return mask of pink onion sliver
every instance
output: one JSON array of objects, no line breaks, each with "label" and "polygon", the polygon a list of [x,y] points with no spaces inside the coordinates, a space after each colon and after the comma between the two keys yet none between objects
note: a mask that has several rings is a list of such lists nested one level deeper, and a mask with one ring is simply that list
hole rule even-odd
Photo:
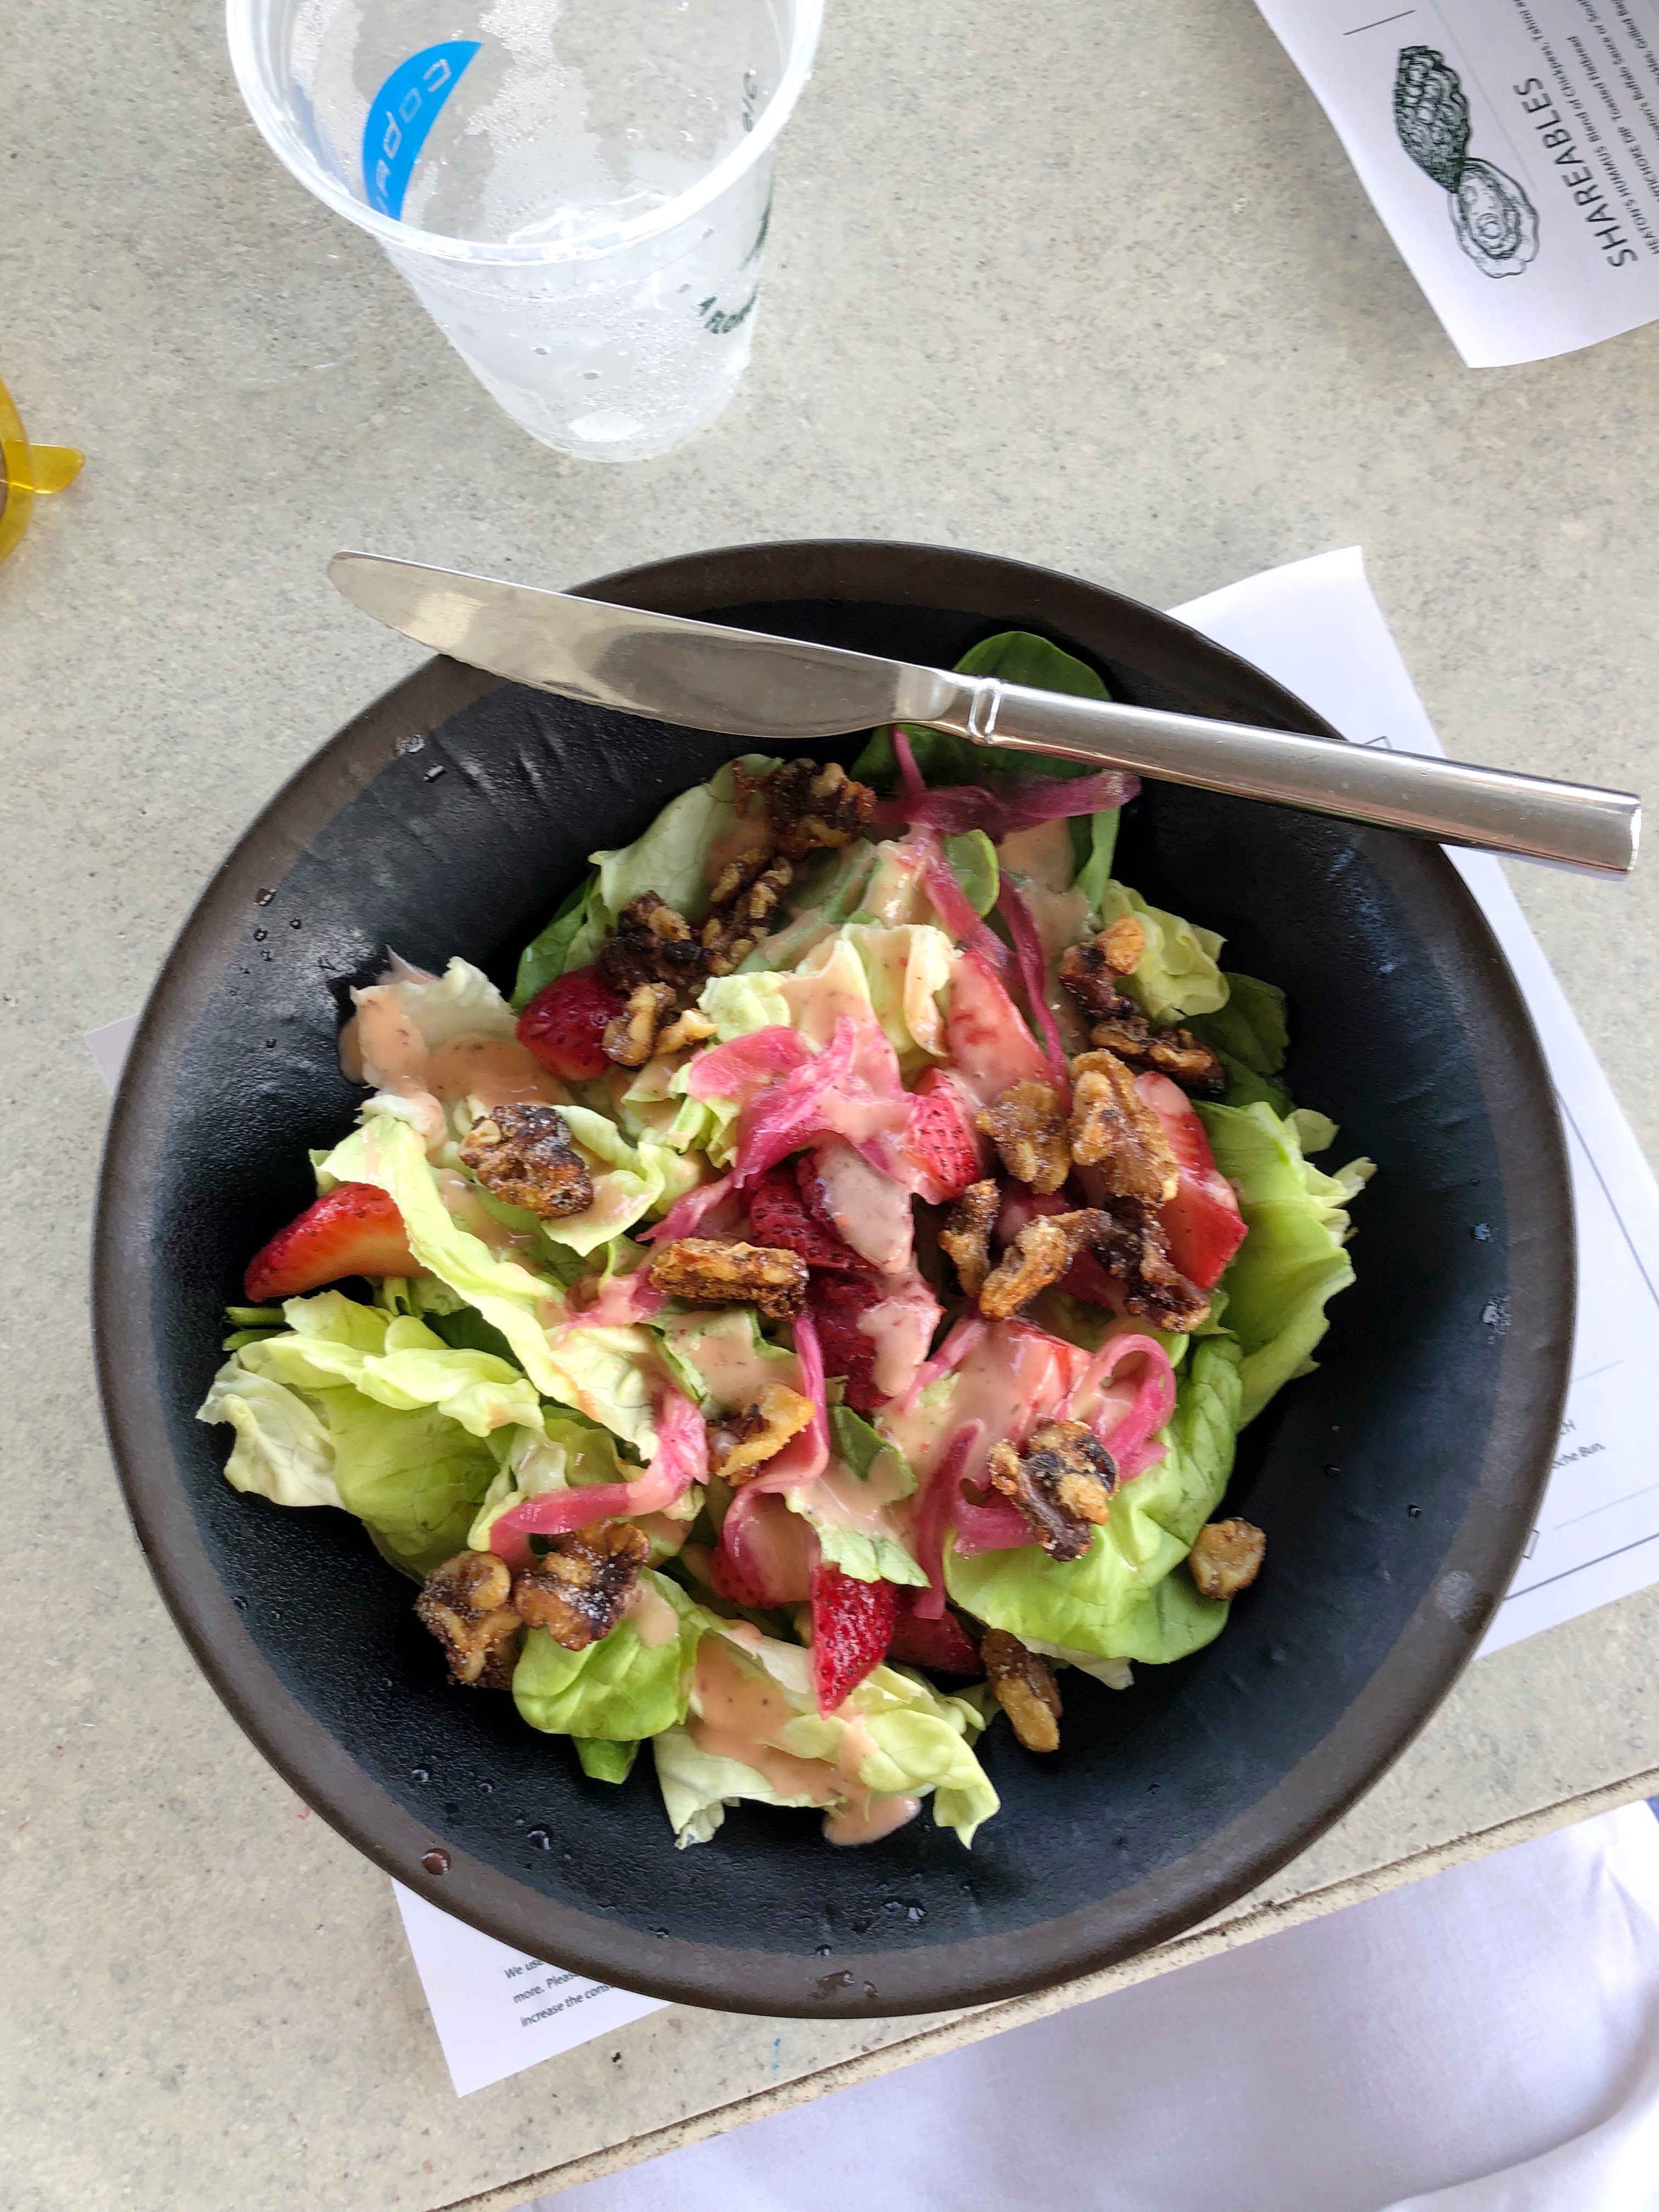
[{"label": "pink onion sliver", "polygon": [[552,1342],[568,1329],[601,1327],[623,1327],[651,1319],[665,1302],[665,1295],[651,1281],[647,1270],[641,1268],[628,1275],[611,1279],[588,1306],[574,1310],[573,1318],[548,1333]]},{"label": "pink onion sliver", "polygon": [[520,1560],[529,1534],[554,1535],[599,1521],[661,1511],[708,1474],[707,1431],[702,1415],[681,1392],[671,1388],[665,1392],[657,1412],[657,1452],[642,1474],[630,1482],[550,1492],[528,1498],[500,1516],[490,1531],[490,1549],[510,1562]]},{"label": "pink onion sliver", "polygon": [[751,1091],[781,1075],[787,1075],[813,1058],[811,1048],[798,1030],[783,1024],[773,1024],[705,1051],[690,1063],[686,1079],[689,1094],[701,1101],[720,1097],[744,1102]]},{"label": "pink onion sliver", "polygon": [[935,833],[927,832],[921,876],[927,896],[948,932],[1000,973],[1007,965],[1007,949],[977,915],[949,863]]},{"label": "pink onion sliver", "polygon": [[984,1422],[975,1419],[962,1425],[952,1435],[924,1493],[913,1526],[918,1561],[928,1577],[928,1588],[916,1595],[913,1608],[919,1618],[936,1620],[943,1617],[945,1601],[943,1563],[944,1543],[960,1497],[961,1482],[968,1458],[983,1434]]},{"label": "pink onion sliver", "polygon": [[1037,927],[1028,901],[1006,873],[1000,877],[997,905],[1008,924],[1024,989],[1034,1018],[1041,1032],[1055,1084],[1064,1098],[1069,1095],[1069,1078],[1056,1018],[1047,1000],[1047,963]]},{"label": "pink onion sliver", "polygon": [[957,1534],[957,1551],[962,1557],[971,1557],[986,1551],[1014,1549],[1036,1542],[1035,1532],[1012,1500],[997,1494],[978,1505],[960,1492],[951,1514]]},{"label": "pink onion sliver", "polygon": [[913,791],[878,803],[872,817],[879,827],[927,826],[949,836],[979,828],[998,842],[1012,833],[1055,819],[1070,818],[1115,809],[1138,794],[1139,778],[1121,771],[1109,771],[1075,779],[1019,778],[994,792],[977,785],[938,787],[929,790]]},{"label": "pink onion sliver", "polygon": [[810,1312],[804,1312],[792,1322],[802,1393],[814,1407],[813,1420],[761,1467],[761,1472],[744,1483],[739,1495],[762,1495],[793,1489],[817,1479],[827,1468],[830,1457],[828,1419],[825,1410],[825,1371],[820,1341]]},{"label": "pink onion sliver", "polygon": [[734,1177],[729,1173],[710,1182],[700,1185],[678,1199],[659,1223],[636,1231],[637,1241],[653,1243],[660,1240],[672,1240],[693,1235],[704,1218],[731,1194],[734,1187]]},{"label": "pink onion sliver", "polygon": [[952,1372],[981,1340],[992,1325],[981,1315],[964,1315],[953,1324],[936,1353],[919,1369],[901,1405],[901,1413],[907,1416],[913,1411],[921,1395],[931,1383]]},{"label": "pink onion sliver", "polygon": [[1108,1428],[1097,1431],[1117,1464],[1120,1481],[1143,1471],[1164,1455],[1161,1446],[1147,1455],[1152,1437],[1166,1424],[1175,1407],[1176,1393],[1173,1370],[1164,1350],[1152,1336],[1126,1334],[1108,1339],[1092,1359],[1070,1395],[1066,1408],[1067,1418],[1082,1418],[1080,1410],[1107,1382],[1122,1360],[1133,1355],[1144,1358],[1146,1367],[1132,1405]]},{"label": "pink onion sliver", "polygon": [[895,756],[907,796],[914,799],[925,794],[926,784],[915,758],[910,741],[903,727],[895,725],[892,731]]}]

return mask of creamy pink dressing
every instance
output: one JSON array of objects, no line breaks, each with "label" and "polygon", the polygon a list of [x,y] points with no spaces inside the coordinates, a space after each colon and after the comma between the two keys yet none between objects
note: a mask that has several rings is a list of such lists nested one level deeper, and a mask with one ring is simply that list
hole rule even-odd
[{"label": "creamy pink dressing", "polygon": [[534,1249],[537,1241],[532,1233],[515,1231],[490,1214],[480,1200],[475,1183],[455,1170],[440,1170],[435,1176],[440,1194],[452,1218],[485,1244],[497,1257],[518,1257]]},{"label": "creamy pink dressing", "polygon": [[342,1030],[339,1044],[341,1065],[348,1078],[403,1097],[418,1105],[424,1100],[447,1103],[474,1097],[484,1109],[509,1102],[537,1100],[558,1104],[568,1096],[564,1087],[516,1038],[459,1036],[432,1052],[392,985],[382,983],[355,994],[356,1012]]},{"label": "creamy pink dressing", "polygon": [[1040,1420],[1056,1418],[1088,1356],[1017,1322],[1000,1322],[990,1328],[954,1371],[953,1386],[939,1407],[891,1408],[886,1417],[888,1430],[924,1485],[938,1464],[949,1439],[963,1425],[977,1420],[984,1425],[979,1440],[969,1454],[963,1472],[969,1484],[982,1483],[992,1446],[1003,1437],[1023,1437]]},{"label": "creamy pink dressing", "polygon": [[913,1820],[921,1810],[921,1799],[904,1795],[876,1799],[872,1795],[860,1806],[853,1801],[826,1814],[821,1830],[826,1841],[836,1845],[853,1846],[876,1842]]},{"label": "creamy pink dressing", "polygon": [[673,1641],[678,1634],[679,1620],[672,1605],[653,1586],[641,1579],[631,1591],[625,1611],[642,1645],[648,1649],[660,1648]]},{"label": "creamy pink dressing", "polygon": [[904,1394],[926,1356],[942,1310],[921,1275],[914,1275],[858,1317],[858,1327],[875,1345],[874,1386],[878,1393],[890,1399]]},{"label": "creamy pink dressing", "polygon": [[535,1101],[560,1105],[568,1096],[564,1085],[515,1039],[464,1035],[437,1048],[428,1057],[426,1083],[432,1093],[447,1103],[473,1097],[485,1109],[501,1103]]},{"label": "creamy pink dressing", "polygon": [[701,1334],[695,1327],[678,1327],[675,1316],[668,1318],[667,1331],[677,1349],[682,1348],[696,1366],[709,1394],[723,1413],[741,1410],[755,1401],[765,1383],[778,1382],[799,1391],[801,1382],[799,1363],[791,1358],[787,1364],[779,1358],[776,1348],[768,1347],[764,1357],[750,1328],[710,1327],[703,1316],[691,1316],[689,1321],[703,1322]]},{"label": "creamy pink dressing", "polygon": [[830,1138],[814,1145],[813,1158],[826,1210],[844,1242],[884,1274],[899,1274],[910,1266],[913,1246],[910,1193],[878,1169],[871,1165],[846,1138]]},{"label": "creamy pink dressing", "polygon": [[903,1474],[892,1455],[886,1455],[873,1462],[868,1477],[859,1479],[839,1460],[832,1457],[823,1474],[800,1490],[801,1501],[814,1517],[832,1526],[850,1528],[869,1535],[879,1533],[900,1534],[899,1520],[894,1510],[901,1505]]},{"label": "creamy pink dressing", "polygon": [[876,863],[860,898],[861,909],[882,924],[891,926],[933,919],[933,910],[921,887],[921,854],[915,848],[888,841],[876,846]]},{"label": "creamy pink dressing", "polygon": [[716,834],[710,841],[704,866],[705,884],[711,890],[729,863],[762,848],[768,843],[768,834],[763,823],[744,818]]},{"label": "creamy pink dressing", "polygon": [[732,1759],[759,1771],[780,1795],[806,1797],[822,1806],[843,1794],[835,1770],[825,1760],[801,1759],[778,1748],[771,1741],[797,1716],[781,1689],[766,1673],[741,1667],[721,1634],[708,1634],[700,1645],[696,1672],[696,1699],[699,1711],[686,1724],[692,1741],[712,1755]]}]

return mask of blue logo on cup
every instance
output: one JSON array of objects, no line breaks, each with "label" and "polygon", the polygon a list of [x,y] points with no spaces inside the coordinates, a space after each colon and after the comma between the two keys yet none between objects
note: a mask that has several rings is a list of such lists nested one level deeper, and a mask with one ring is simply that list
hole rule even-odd
[{"label": "blue logo on cup", "polygon": [[365,125],[362,155],[365,191],[370,207],[395,219],[399,218],[413,168],[439,112],[478,49],[480,41],[456,40],[433,46],[409,58],[391,73],[372,100]]}]

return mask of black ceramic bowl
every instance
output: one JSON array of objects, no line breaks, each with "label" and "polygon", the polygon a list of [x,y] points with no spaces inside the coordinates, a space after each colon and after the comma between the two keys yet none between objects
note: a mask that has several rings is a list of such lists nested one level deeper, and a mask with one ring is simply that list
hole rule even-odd
[{"label": "black ceramic bowl", "polygon": [[[1034,1760],[998,1727],[984,1753],[1004,1808],[968,1851],[924,1819],[874,1847],[838,1852],[807,1816],[743,1806],[708,1845],[675,1851],[647,1759],[621,1790],[584,1779],[565,1747],[524,1727],[507,1698],[452,1690],[402,1581],[343,1513],[283,1510],[225,1485],[228,1432],[194,1421],[247,1256],[312,1196],[306,1149],[345,1132],[357,1101],[335,1057],[345,991],[378,969],[387,945],[434,967],[459,952],[507,981],[515,956],[598,848],[631,840],[665,800],[731,754],[731,742],[592,711],[434,660],[338,733],[266,809],[213,880],[167,959],[130,1056],[104,1160],[94,1277],[100,1374],[112,1444],[140,1540],[179,1626],[232,1713],[305,1800],[383,1867],[444,1908],[526,1952],[641,1990],[715,2007],[805,2015],[900,2013],[994,1999],[1079,1974],[1175,1935],[1273,1873],[1334,1821],[1421,1727],[1474,1650],[1518,1559],[1556,1438],[1573,1326],[1572,1221],[1552,1091],[1524,1009],[1497,946],[1454,870],[1436,848],[1267,806],[1154,785],[1127,812],[1119,870],[1151,897],[1226,933],[1229,963],[1283,984],[1293,1009],[1292,1089],[1341,1123],[1341,1152],[1372,1155],[1379,1179],[1356,1204],[1358,1285],[1337,1299],[1317,1373],[1291,1385],[1245,1436],[1229,1503],[1267,1529],[1269,1568],[1216,1644],[1118,1694],[1070,1676],[1063,1748]],[[1095,586],[991,558],[921,548],[830,542],[740,549],[654,565],[583,587],[600,598],[950,665],[978,637],[1015,625],[1042,631],[1098,668],[1118,696],[1162,707],[1331,734],[1273,682],[1175,622]]]}]

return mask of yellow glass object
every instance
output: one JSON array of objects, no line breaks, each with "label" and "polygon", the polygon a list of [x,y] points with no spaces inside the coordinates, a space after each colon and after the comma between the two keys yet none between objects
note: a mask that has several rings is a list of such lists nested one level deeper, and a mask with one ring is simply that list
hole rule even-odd
[{"label": "yellow glass object", "polygon": [[4,464],[0,477],[0,561],[3,561],[15,547],[27,528],[34,498],[55,494],[72,482],[82,465],[84,456],[73,447],[30,444],[20,416],[3,382],[0,380],[0,459]]}]

